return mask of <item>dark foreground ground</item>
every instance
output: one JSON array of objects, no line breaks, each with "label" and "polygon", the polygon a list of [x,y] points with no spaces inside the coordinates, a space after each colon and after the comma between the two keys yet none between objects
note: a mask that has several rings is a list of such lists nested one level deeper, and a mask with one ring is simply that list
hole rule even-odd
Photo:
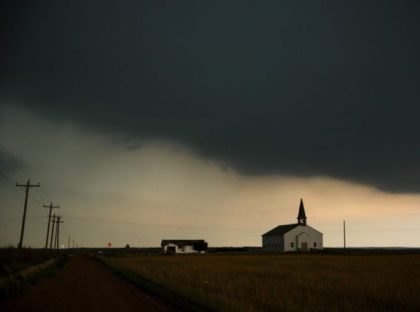
[{"label": "dark foreground ground", "polygon": [[37,284],[28,287],[23,294],[0,305],[0,311],[4,312],[9,311],[83,311],[99,311],[103,312],[110,311],[172,311],[168,307],[143,293],[134,286],[119,278],[91,257],[85,256],[75,256],[70,258],[65,267],[53,277],[40,280]]}]

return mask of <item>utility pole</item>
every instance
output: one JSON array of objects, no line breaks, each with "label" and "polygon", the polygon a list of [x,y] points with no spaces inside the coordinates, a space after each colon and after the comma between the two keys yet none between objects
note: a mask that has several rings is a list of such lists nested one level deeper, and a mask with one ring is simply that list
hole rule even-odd
[{"label": "utility pole", "polygon": [[21,232],[20,236],[20,240],[18,246],[19,249],[22,248],[23,242],[24,233],[26,217],[27,207],[28,197],[29,189],[32,187],[40,187],[40,183],[36,184],[30,184],[30,180],[29,178],[26,184],[20,184],[16,183],[16,187],[25,187],[25,194],[24,211],[22,221]]},{"label": "utility pole", "polygon": [[53,247],[53,244],[54,230],[56,219],[55,213],[53,216],[52,223],[52,228],[50,242],[50,248],[52,251]]},{"label": "utility pole", "polygon": [[67,248],[70,249],[70,233],[68,236],[68,241]]},{"label": "utility pole", "polygon": [[44,208],[49,208],[48,222],[46,238],[45,248],[48,248],[48,244],[49,234],[50,225],[52,209],[55,208],[59,208],[59,206],[54,206],[52,202],[50,202],[50,205],[43,205]]},{"label": "utility pole", "polygon": [[59,240],[60,230],[60,223],[63,223],[62,219],[61,221],[61,216],[57,216],[56,225],[56,249],[59,250],[59,246],[60,238]]},{"label": "utility pole", "polygon": [[343,231],[344,247],[344,251],[346,251],[346,224],[344,219],[343,224]]}]

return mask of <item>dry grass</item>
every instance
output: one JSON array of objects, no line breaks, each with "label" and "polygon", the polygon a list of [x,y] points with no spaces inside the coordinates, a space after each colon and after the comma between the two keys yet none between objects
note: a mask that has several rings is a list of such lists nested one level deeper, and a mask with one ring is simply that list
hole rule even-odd
[{"label": "dry grass", "polygon": [[0,278],[6,278],[20,271],[29,266],[35,265],[43,262],[55,256],[49,250],[24,248],[23,249],[9,248],[0,248]]},{"label": "dry grass", "polygon": [[5,249],[0,249],[0,302],[18,294],[29,284],[35,283],[38,279],[52,275],[64,265],[67,257],[63,254],[59,253],[52,253],[48,250],[36,249],[22,249],[9,248]]},{"label": "dry grass", "polygon": [[196,255],[194,256],[141,256],[110,259],[115,265],[128,269],[170,289],[181,295],[194,300],[215,310],[226,311],[420,311],[420,255],[350,255],[346,256],[320,255]]}]

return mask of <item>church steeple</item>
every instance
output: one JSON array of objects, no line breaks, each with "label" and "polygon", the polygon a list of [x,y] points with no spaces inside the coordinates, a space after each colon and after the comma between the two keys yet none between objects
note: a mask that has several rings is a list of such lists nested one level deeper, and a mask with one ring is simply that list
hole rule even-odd
[{"label": "church steeple", "polygon": [[298,224],[305,225],[306,225],[306,216],[303,201],[301,198],[299,209],[298,216],[297,215]]}]

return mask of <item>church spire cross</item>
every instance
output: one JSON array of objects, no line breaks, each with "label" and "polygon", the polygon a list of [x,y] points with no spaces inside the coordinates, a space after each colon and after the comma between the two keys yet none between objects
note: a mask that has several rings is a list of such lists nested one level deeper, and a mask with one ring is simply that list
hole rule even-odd
[{"label": "church spire cross", "polygon": [[307,218],[305,212],[303,201],[303,199],[301,199],[299,207],[298,217],[297,215],[298,224],[306,225],[306,220]]}]

